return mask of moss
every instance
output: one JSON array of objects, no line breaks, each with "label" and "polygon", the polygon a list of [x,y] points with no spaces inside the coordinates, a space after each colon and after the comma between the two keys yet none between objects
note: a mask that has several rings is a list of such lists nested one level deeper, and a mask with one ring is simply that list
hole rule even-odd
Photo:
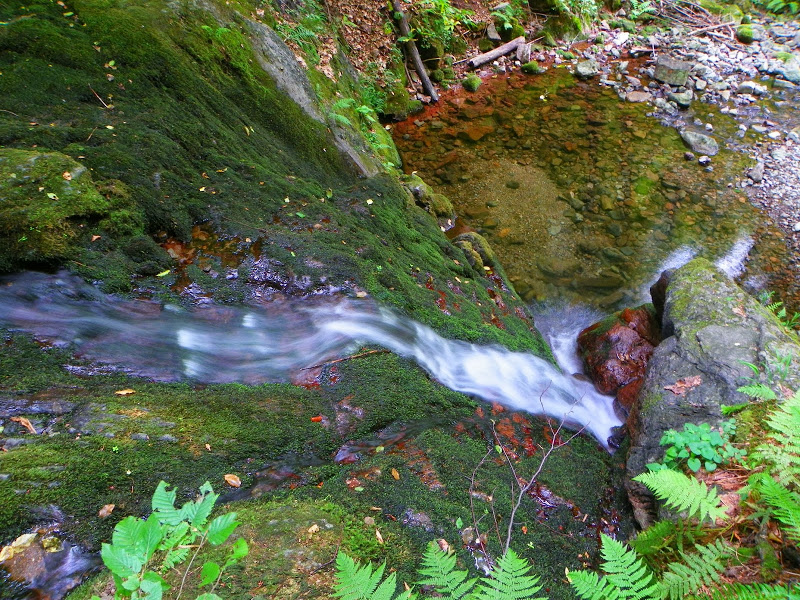
[{"label": "moss", "polygon": [[545,71],[545,69],[539,65],[538,61],[530,61],[524,64],[523,64],[521,68],[524,73],[532,75],[539,74]]},{"label": "moss", "polygon": [[462,80],[463,87],[468,91],[475,92],[479,88],[482,82],[480,78],[475,73],[471,73]]},{"label": "moss", "polygon": [[746,25],[741,25],[737,28],[736,33],[737,38],[741,43],[749,44],[753,42],[753,28],[748,24],[744,24]]},{"label": "moss", "polygon": [[478,43],[478,47],[481,52],[487,52],[493,49],[495,45],[493,41],[487,38],[481,38]]},{"label": "moss", "polygon": [[561,49],[557,49],[555,54],[565,60],[575,60],[575,56],[572,52],[563,50]]}]

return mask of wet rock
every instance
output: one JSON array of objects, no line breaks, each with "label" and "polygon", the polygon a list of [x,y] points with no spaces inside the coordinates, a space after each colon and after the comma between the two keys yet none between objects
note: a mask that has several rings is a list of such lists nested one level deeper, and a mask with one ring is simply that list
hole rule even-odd
[{"label": "wet rock", "polygon": [[793,54],[792,57],[780,68],[779,73],[786,80],[794,84],[800,84],[800,60]]},{"label": "wet rock", "polygon": [[765,167],[765,163],[761,160],[759,160],[756,165],[748,170],[747,174],[750,179],[756,183],[760,183],[763,179]]},{"label": "wet rock", "polygon": [[[746,383],[751,374],[743,363],[765,363],[767,369],[776,368],[776,356],[790,356],[789,380],[785,384],[794,390],[797,386],[800,367],[800,345],[765,313],[758,301],[741,289],[705,259],[695,259],[672,273],[666,294],[662,330],[674,333],[659,344],[650,358],[643,388],[628,420],[632,443],[627,464],[628,475],[632,477],[644,471],[647,463],[658,461],[663,457],[664,449],[658,442],[667,429],[681,429],[686,422],[718,424],[723,418],[720,406],[747,402],[748,398],[736,389]],[[628,492],[636,511],[637,519],[643,527],[652,522],[655,517],[653,498],[646,489],[634,482],[628,482]],[[699,385],[687,388],[683,394],[677,394],[666,388],[685,378],[699,376]]]},{"label": "wet rock", "polygon": [[684,86],[687,81],[689,72],[692,68],[692,64],[687,62],[678,60],[665,55],[660,55],[656,63],[654,74],[654,79],[673,86]]},{"label": "wet rock", "polygon": [[737,90],[736,89],[737,94],[745,94],[759,96],[764,94],[768,91],[766,87],[757,83],[753,81],[745,81],[738,85]]},{"label": "wet rock", "polygon": [[711,156],[716,155],[719,151],[719,146],[716,140],[712,137],[702,133],[686,129],[679,132],[683,140],[691,149],[695,153]]},{"label": "wet rock", "polygon": [[589,60],[579,61],[576,66],[576,75],[582,79],[588,79],[593,77],[599,73],[599,66],[596,60],[590,58]]},{"label": "wet rock", "polygon": [[681,92],[671,92],[668,96],[669,100],[673,101],[680,107],[685,109],[689,107],[694,97],[694,93],[688,89]]},{"label": "wet rock", "polygon": [[494,132],[495,128],[491,126],[474,124],[470,124],[464,129],[458,132],[458,137],[461,139],[476,142],[480,140],[487,135]]},{"label": "wet rock", "polygon": [[[606,394],[615,394],[623,387],[643,378],[648,361],[660,339],[660,329],[655,317],[655,309],[650,305],[643,305],[634,309],[626,309],[616,313],[582,331],[578,337],[578,350],[590,377],[599,391]],[[636,388],[629,388],[626,394],[627,409],[632,403],[631,390]]]}]

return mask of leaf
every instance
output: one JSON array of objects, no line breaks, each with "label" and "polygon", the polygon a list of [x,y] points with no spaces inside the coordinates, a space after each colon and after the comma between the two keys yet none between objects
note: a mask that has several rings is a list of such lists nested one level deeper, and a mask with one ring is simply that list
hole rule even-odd
[{"label": "leaf", "polygon": [[158,547],[163,537],[163,532],[160,525],[158,515],[154,512],[144,523],[140,530],[137,542],[137,549],[144,553],[146,560],[150,559],[155,551]]},{"label": "leaf", "polygon": [[71,181],[72,177],[72,174],[68,171],[66,171],[62,173],[62,178],[67,181]]},{"label": "leaf", "polygon": [[224,543],[239,524],[236,520],[236,512],[221,515],[212,520],[208,529],[208,542],[215,546]]},{"label": "leaf", "polygon": [[168,269],[161,272],[156,275],[158,277],[164,277],[170,274],[171,271]]},{"label": "leaf", "polygon": [[743,307],[744,306],[738,305],[732,309],[732,312],[737,315],[743,318],[745,318],[747,315]]},{"label": "leaf", "polygon": [[179,510],[175,509],[174,505],[176,497],[176,493],[175,488],[167,492],[167,484],[162,480],[158,485],[154,493],[151,503],[153,511],[157,512],[159,520],[163,523],[171,525],[178,525],[183,519]]},{"label": "leaf", "polygon": [[664,386],[664,389],[671,391],[676,395],[681,396],[685,395],[687,391],[695,387],[699,386],[702,382],[701,376],[697,375],[679,379],[674,385]]},{"label": "leaf", "polygon": [[102,543],[101,556],[104,564],[116,575],[120,577],[127,578],[139,572],[142,567],[142,561],[125,550],[124,548],[106,543]]},{"label": "leaf", "polygon": [[239,477],[233,474],[224,474],[224,480],[231,486],[237,488],[241,486],[241,481]]},{"label": "leaf", "polygon": [[217,563],[210,561],[203,564],[201,571],[201,580],[198,587],[202,587],[216,581],[221,572],[221,568]]},{"label": "leaf", "polygon": [[400,475],[396,468],[392,468],[391,470],[391,474],[392,476],[395,480],[399,480],[400,479]]},{"label": "leaf", "polygon": [[377,540],[380,545],[384,544],[384,540],[382,535],[378,529],[376,527],[375,531],[375,535]]},{"label": "leaf", "polygon": [[115,507],[115,504],[106,504],[99,510],[98,515],[102,519],[106,518],[111,515]]},{"label": "leaf", "polygon": [[114,394],[120,396],[125,396],[132,395],[136,393],[134,389],[133,389],[127,388],[129,389],[124,389],[115,391]]},{"label": "leaf", "polygon": [[221,597],[213,593],[205,593],[199,596],[198,596],[196,600],[223,600]]},{"label": "leaf", "polygon": [[54,193],[46,193],[47,197],[52,200],[58,200],[58,196]]},{"label": "leaf", "polygon": [[456,520],[455,524],[458,529],[461,529],[463,525],[463,521],[459,516]]},{"label": "leaf", "polygon": [[231,547],[231,554],[225,563],[224,568],[226,569],[248,554],[249,550],[246,540],[240,537],[235,540]]},{"label": "leaf", "polygon": [[29,432],[33,434],[37,433],[35,429],[30,420],[24,417],[11,417],[10,420],[18,423],[24,427]]},{"label": "leaf", "polygon": [[144,521],[133,516],[128,516],[121,521],[116,525],[112,534],[112,543],[115,547],[119,547],[133,551],[136,551],[137,543]]}]

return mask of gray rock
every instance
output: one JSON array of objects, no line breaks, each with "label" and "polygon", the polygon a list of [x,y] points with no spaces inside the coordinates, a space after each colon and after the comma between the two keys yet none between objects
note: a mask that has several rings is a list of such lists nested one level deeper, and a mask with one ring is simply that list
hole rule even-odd
[{"label": "gray rock", "polygon": [[171,443],[174,443],[178,441],[178,440],[179,439],[172,435],[168,434],[164,434],[157,439],[160,441]]},{"label": "gray rock", "polygon": [[765,165],[763,161],[758,161],[756,165],[750,169],[748,171],[747,175],[753,182],[758,183],[763,180]]},{"label": "gray rock", "polygon": [[792,83],[792,82],[776,78],[773,83],[774,88],[788,89],[792,89],[797,88],[797,84]]},{"label": "gray rock", "polygon": [[498,42],[502,39],[496,28],[495,24],[492,22],[490,22],[486,30],[486,35],[489,40]]},{"label": "gray rock", "polygon": [[654,79],[673,86],[684,86],[688,78],[688,74],[692,67],[692,64],[684,61],[677,60],[665,55],[661,55],[657,60],[654,73]]},{"label": "gray rock", "polygon": [[785,79],[794,84],[800,84],[800,61],[794,54],[791,59],[790,59],[779,68],[779,74]]},{"label": "gray rock", "polygon": [[719,151],[719,146],[716,140],[712,137],[705,134],[689,130],[682,130],[680,134],[685,143],[690,147],[693,152],[710,156],[716,155]]},{"label": "gray rock", "polygon": [[767,91],[766,87],[757,83],[753,81],[743,81],[737,88],[737,94],[749,94],[757,96],[765,94]]},{"label": "gray rock", "polygon": [[147,441],[151,438],[148,437],[150,436],[145,433],[135,433],[130,435],[130,439],[140,441]]},{"label": "gray rock", "polygon": [[652,93],[645,91],[638,90],[640,91],[633,91],[629,92],[626,96],[626,100],[630,102],[646,102],[652,99]]},{"label": "gray rock", "polygon": [[586,79],[593,77],[599,73],[599,66],[596,60],[590,58],[589,60],[579,61],[576,66],[576,74],[579,78]]},{"label": "gray rock", "polygon": [[668,98],[682,108],[687,108],[690,106],[694,96],[693,92],[688,89],[682,92],[673,92],[669,93]]}]

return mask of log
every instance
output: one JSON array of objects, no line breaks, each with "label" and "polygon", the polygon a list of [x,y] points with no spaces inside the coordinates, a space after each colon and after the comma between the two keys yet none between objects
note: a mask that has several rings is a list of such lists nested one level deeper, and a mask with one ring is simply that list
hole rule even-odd
[{"label": "log", "polygon": [[469,67],[474,68],[494,60],[517,49],[517,47],[525,43],[525,39],[523,35],[490,51],[472,58],[468,62]]},{"label": "log", "polygon": [[401,34],[409,41],[405,42],[406,52],[411,56],[415,70],[419,76],[425,93],[430,96],[432,102],[438,102],[439,98],[428,75],[418,50],[414,41],[411,36],[410,28],[406,17],[398,0],[392,0],[393,10],[398,17]]}]

